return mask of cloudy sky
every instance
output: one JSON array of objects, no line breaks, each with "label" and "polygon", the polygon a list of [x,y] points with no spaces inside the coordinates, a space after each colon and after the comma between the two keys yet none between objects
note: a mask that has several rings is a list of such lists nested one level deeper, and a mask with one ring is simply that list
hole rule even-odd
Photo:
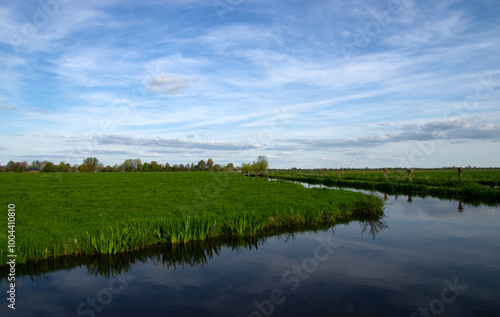
[{"label": "cloudy sky", "polygon": [[273,167],[436,167],[457,165],[500,166],[500,6],[497,0],[460,1],[456,0],[430,1],[393,0],[374,1],[300,0],[171,0],[113,1],[39,0],[33,1],[2,1],[0,7],[0,162],[44,160],[80,163],[86,157],[95,156],[103,163],[112,165],[130,158],[174,164],[197,162],[210,157],[218,164],[249,162],[265,154]]}]

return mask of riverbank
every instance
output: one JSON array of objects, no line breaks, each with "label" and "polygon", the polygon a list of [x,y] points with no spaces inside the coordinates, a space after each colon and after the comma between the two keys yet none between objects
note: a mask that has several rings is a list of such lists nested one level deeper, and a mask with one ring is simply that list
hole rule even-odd
[{"label": "riverbank", "polygon": [[352,171],[348,172],[336,171],[313,175],[306,173],[298,173],[294,174],[281,172],[270,176],[271,178],[299,182],[336,187],[344,187],[369,190],[376,190],[388,194],[398,194],[417,195],[422,197],[429,196],[440,198],[455,198],[464,200],[474,204],[483,203],[492,205],[496,205],[500,203],[500,186],[493,187],[489,186],[497,179],[500,179],[500,172],[496,170],[488,171],[472,171],[464,171],[464,175],[461,182],[455,172],[449,171],[414,171],[409,179],[407,172],[403,171],[393,172],[395,171],[387,172],[386,178],[383,171],[373,172]]},{"label": "riverbank", "polygon": [[[73,255],[106,254],[130,251],[156,244],[181,244],[189,241],[254,236],[280,228],[296,228],[317,224],[331,224],[352,219],[378,218],[383,215],[383,202],[378,197],[345,191],[308,190],[299,185],[286,182],[270,182],[262,178],[248,178],[235,173],[210,173],[180,172],[176,173],[55,173],[20,174],[10,173],[0,175],[0,182],[3,193],[0,204],[6,208],[10,203],[16,206],[15,252],[17,256],[17,263]],[[6,264],[7,251],[4,247],[0,251],[1,264]],[[7,228],[0,235],[0,244],[7,245]]]}]

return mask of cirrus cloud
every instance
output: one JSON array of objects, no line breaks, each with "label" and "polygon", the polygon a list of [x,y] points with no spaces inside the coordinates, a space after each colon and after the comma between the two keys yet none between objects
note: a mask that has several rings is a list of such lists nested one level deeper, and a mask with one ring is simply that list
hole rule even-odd
[{"label": "cirrus cloud", "polygon": [[233,142],[211,141],[194,141],[178,138],[164,139],[166,138],[136,138],[120,135],[109,135],[98,139],[98,143],[102,145],[112,145],[110,144],[118,145],[141,146],[157,147],[182,148],[210,150],[244,150],[261,148],[259,144],[237,143]]}]

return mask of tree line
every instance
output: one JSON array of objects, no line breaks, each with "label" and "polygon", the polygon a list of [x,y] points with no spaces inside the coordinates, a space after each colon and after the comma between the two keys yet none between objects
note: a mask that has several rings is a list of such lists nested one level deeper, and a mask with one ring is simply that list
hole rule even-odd
[{"label": "tree line", "polygon": [[48,161],[33,161],[30,165],[27,161],[19,162],[9,161],[6,166],[0,166],[0,172],[27,172],[31,171],[50,172],[166,172],[189,171],[213,171],[218,172],[222,171],[229,172],[240,170],[245,173],[250,172],[262,172],[267,171],[269,165],[266,156],[259,156],[258,160],[252,163],[244,163],[240,166],[235,167],[233,163],[229,163],[226,165],[215,164],[211,157],[207,161],[201,160],[196,164],[192,163],[170,165],[169,163],[162,164],[155,161],[141,163],[143,162],[139,159],[126,159],[122,164],[108,165],[106,166],[95,157],[89,157],[83,160],[81,165],[76,164],[72,165],[68,163],[62,162],[58,164]]}]

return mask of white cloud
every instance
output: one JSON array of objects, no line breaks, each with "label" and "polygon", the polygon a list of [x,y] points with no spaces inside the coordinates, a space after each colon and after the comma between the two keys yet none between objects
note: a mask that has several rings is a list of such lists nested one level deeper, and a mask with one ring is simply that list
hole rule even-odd
[{"label": "white cloud", "polygon": [[188,89],[195,80],[190,80],[179,77],[167,75],[167,74],[162,73],[152,77],[150,81],[151,86],[150,89],[153,92],[162,92],[169,95],[177,94],[181,94],[184,90]]},{"label": "white cloud", "polygon": [[401,132],[391,133],[378,135],[374,134],[355,138],[335,139],[290,139],[285,141],[302,145],[305,149],[312,150],[331,148],[372,147],[378,146],[393,142],[443,140],[500,140],[500,124],[483,123],[475,122],[472,120],[464,120],[452,119],[450,120],[441,120],[429,122],[423,125],[412,124],[400,127]]}]

